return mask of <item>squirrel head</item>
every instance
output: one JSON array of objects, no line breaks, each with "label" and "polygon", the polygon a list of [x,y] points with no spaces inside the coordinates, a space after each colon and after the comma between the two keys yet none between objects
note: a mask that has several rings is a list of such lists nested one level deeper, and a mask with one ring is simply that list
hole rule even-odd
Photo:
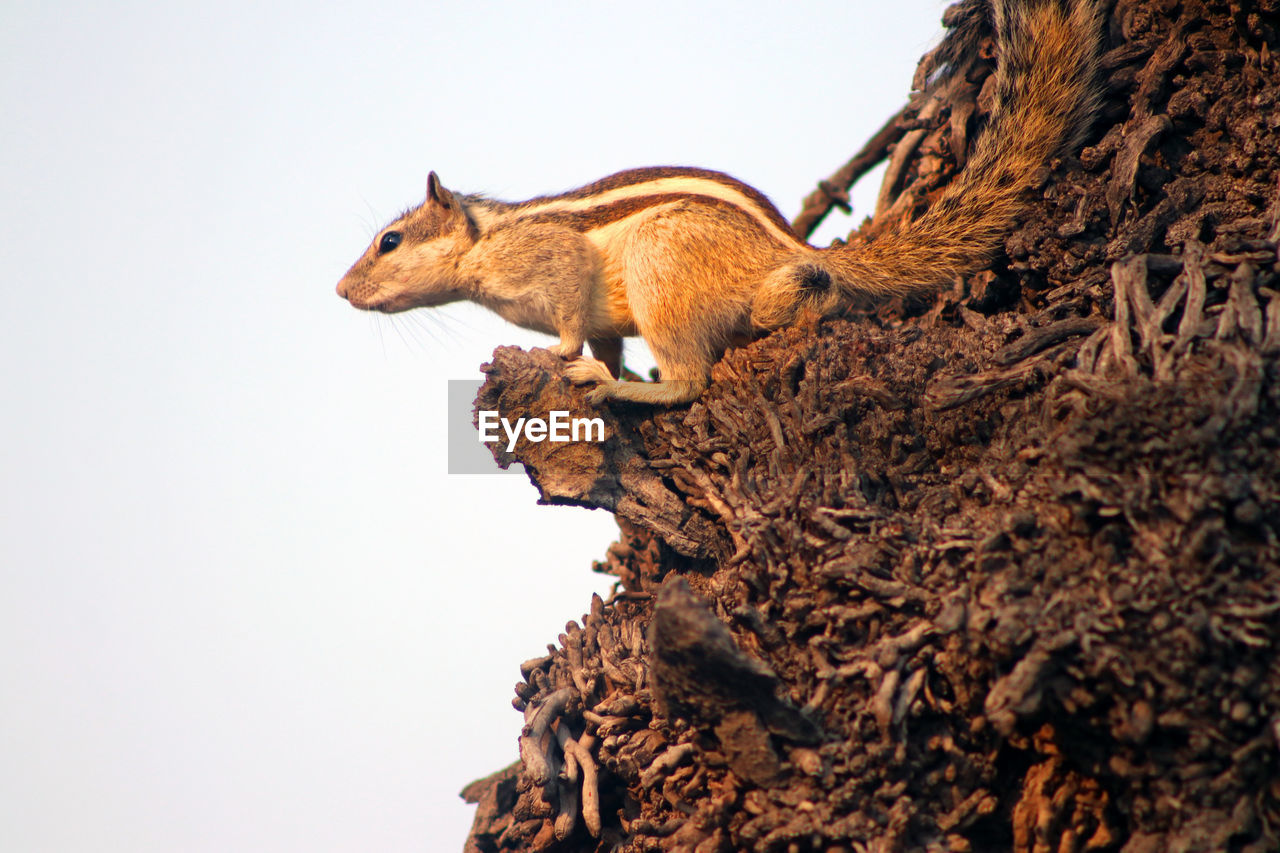
[{"label": "squirrel head", "polygon": [[459,261],[478,239],[478,232],[459,197],[444,187],[434,171],[428,176],[426,197],[422,203],[400,215],[377,234],[366,251],[337,284],[337,293],[357,308],[392,313],[419,307],[428,307],[464,299],[469,295],[458,269]]}]

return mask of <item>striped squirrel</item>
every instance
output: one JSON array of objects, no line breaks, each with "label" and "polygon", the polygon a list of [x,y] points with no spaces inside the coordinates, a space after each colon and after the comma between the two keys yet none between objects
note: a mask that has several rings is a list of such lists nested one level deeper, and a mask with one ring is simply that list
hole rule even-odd
[{"label": "striped squirrel", "polygon": [[[995,0],[993,7],[998,53],[994,110],[965,167],[927,211],[863,245],[817,249],[799,238],[764,194],[722,173],[694,168],[664,167],[627,170],[567,193],[511,203],[451,192],[431,172],[424,201],[386,226],[338,284],[337,292],[355,307],[391,313],[467,299],[483,305],[519,326],[560,336],[552,351],[564,358],[580,357],[585,341],[596,358],[576,358],[567,371],[576,383],[598,383],[588,398],[594,405],[610,399],[671,406],[691,401],[708,385],[711,368],[727,347],[793,322],[802,309],[831,315],[855,299],[931,292],[986,264],[1022,212],[1033,177],[1053,157],[1079,143],[1097,106],[1096,73],[1103,0]],[[623,337],[636,335],[648,342],[661,373],[658,383],[618,381]]]}]

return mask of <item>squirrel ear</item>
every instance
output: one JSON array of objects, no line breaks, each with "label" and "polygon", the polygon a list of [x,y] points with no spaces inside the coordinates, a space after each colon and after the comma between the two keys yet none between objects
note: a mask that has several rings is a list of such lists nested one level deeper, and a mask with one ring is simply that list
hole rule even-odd
[{"label": "squirrel ear", "polygon": [[438,204],[445,207],[449,206],[452,198],[451,193],[441,185],[438,177],[433,170],[429,174],[427,184],[427,200]]}]

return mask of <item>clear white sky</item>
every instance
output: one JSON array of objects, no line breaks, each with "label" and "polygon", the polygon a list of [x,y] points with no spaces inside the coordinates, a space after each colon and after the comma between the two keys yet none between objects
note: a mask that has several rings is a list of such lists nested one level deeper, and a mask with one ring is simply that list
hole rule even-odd
[{"label": "clear white sky", "polygon": [[[940,32],[938,1],[790,3],[374,2],[370,3],[4,2],[0,9],[0,260],[4,297],[0,336],[0,851],[458,851],[473,811],[455,796],[463,784],[514,761],[520,717],[509,705],[519,661],[538,655],[609,581],[589,572],[617,531],[607,514],[540,506],[523,478],[446,476],[442,409],[447,378],[473,378],[496,344],[546,344],[470,306],[395,321],[356,313],[332,289],[378,226],[422,195],[429,168],[453,188],[513,199],[567,189],[625,167],[674,163],[723,169],[759,187],[791,217],[816,181],[840,165],[903,100],[916,59]],[[850,227],[843,217],[820,242]]]}]

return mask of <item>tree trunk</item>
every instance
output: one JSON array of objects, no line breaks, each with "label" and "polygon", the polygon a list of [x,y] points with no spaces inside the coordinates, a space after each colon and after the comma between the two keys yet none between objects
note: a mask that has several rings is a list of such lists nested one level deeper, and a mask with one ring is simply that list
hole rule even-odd
[{"label": "tree trunk", "polygon": [[[1280,850],[1280,391],[1276,390],[1280,344],[1280,1],[1120,0],[1110,15],[1104,64],[1106,100],[1085,148],[1047,170],[1028,215],[992,266],[931,301],[884,304],[846,319],[807,322],[727,353],[699,401],[676,411],[609,408],[605,444],[521,444],[499,460],[524,462],[544,501],[601,507],[616,512],[623,535],[597,568],[619,576],[619,592],[567,626],[554,653],[523,665],[515,703],[527,719],[518,762],[464,792],[480,804],[468,851]],[[876,228],[925,207],[957,169],[985,114],[991,38],[981,5],[966,1],[948,11],[949,36],[921,65],[932,82],[856,160],[813,194],[798,226],[808,230],[864,167],[893,149],[878,218],[850,240],[874,240]],[[476,406],[509,416],[588,408],[549,352],[499,348]]]}]

